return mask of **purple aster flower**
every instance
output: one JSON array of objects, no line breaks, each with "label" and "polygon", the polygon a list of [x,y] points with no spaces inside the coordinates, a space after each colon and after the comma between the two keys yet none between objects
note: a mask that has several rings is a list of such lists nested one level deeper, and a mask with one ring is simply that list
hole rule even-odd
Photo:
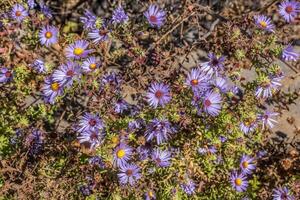
[{"label": "purple aster flower", "polygon": [[120,6],[114,10],[112,18],[113,23],[119,24],[124,23],[126,23],[128,20],[129,19],[122,6]]},{"label": "purple aster flower", "polygon": [[144,160],[148,159],[150,152],[150,148],[145,146],[139,146],[137,149],[138,155],[140,160]]},{"label": "purple aster flower", "polygon": [[208,77],[198,68],[193,68],[190,73],[187,75],[186,84],[187,85],[191,87],[193,91],[197,91],[195,90],[201,91],[206,90],[208,87]]},{"label": "purple aster flower", "polygon": [[212,116],[217,116],[220,112],[221,108],[222,98],[220,94],[216,92],[211,91],[209,92],[208,92],[203,100],[203,108],[205,112]]},{"label": "purple aster flower", "polygon": [[87,48],[89,44],[87,41],[83,40],[78,40],[68,46],[65,51],[66,57],[69,58],[79,59],[87,57],[88,54],[92,52],[92,50],[87,50]]},{"label": "purple aster flower", "polygon": [[300,14],[300,3],[296,1],[292,0],[291,1],[287,0],[284,0],[279,6],[279,12],[282,17],[289,23],[293,21],[297,16],[299,12]]},{"label": "purple aster flower", "polygon": [[13,78],[13,74],[12,70],[9,69],[5,67],[4,67],[0,69],[0,83],[6,83],[12,80]]},{"label": "purple aster flower", "polygon": [[81,185],[83,186],[80,186],[79,190],[82,194],[84,196],[90,196],[92,193],[92,188],[90,186],[86,185]]},{"label": "purple aster flower", "polygon": [[118,173],[119,180],[122,185],[124,185],[128,183],[132,186],[136,183],[135,182],[141,178],[140,169],[137,165],[131,164],[127,164],[123,166],[120,166],[120,173]]},{"label": "purple aster flower", "polygon": [[256,120],[251,118],[247,118],[247,119],[240,123],[240,128],[243,133],[247,134],[254,131],[257,126]]},{"label": "purple aster flower", "polygon": [[101,64],[102,63],[95,58],[97,57],[88,57],[83,63],[81,67],[82,67],[83,71],[86,72],[86,73],[95,71]]},{"label": "purple aster flower", "polygon": [[209,61],[204,63],[200,64],[201,68],[200,69],[208,75],[211,76],[215,74],[215,75],[219,75],[224,69],[224,62],[226,57],[224,56],[218,56],[213,53],[209,53],[208,55]]},{"label": "purple aster flower", "polygon": [[95,28],[91,30],[88,34],[88,38],[91,39],[94,44],[99,44],[101,42],[108,40],[109,36],[109,32],[111,32],[105,27],[107,26],[103,25],[102,28],[98,29],[95,29]]},{"label": "purple aster flower", "polygon": [[84,15],[85,16],[80,17],[80,20],[82,24],[83,22],[84,29],[91,29],[95,27],[96,22],[97,18],[93,13],[88,10],[85,10]]},{"label": "purple aster flower", "polygon": [[28,148],[29,146],[29,153],[31,156],[35,156],[42,151],[43,146],[44,136],[42,132],[36,129],[35,128],[25,139],[25,144]]},{"label": "purple aster flower", "polygon": [[22,6],[24,5],[19,4],[15,4],[12,9],[10,13],[12,18],[19,22],[21,22],[24,18],[28,16],[28,11]]},{"label": "purple aster flower", "polygon": [[246,174],[251,174],[252,172],[256,167],[256,165],[254,163],[254,158],[251,158],[251,157],[247,155],[243,155],[240,162],[240,167],[243,173]]},{"label": "purple aster flower", "polygon": [[227,141],[227,137],[225,136],[221,136],[223,135],[219,136],[219,140],[223,143]]},{"label": "purple aster flower", "polygon": [[76,138],[78,139],[80,144],[87,143],[89,144],[90,149],[92,149],[96,148],[101,144],[103,140],[103,136],[101,132],[100,133],[98,129],[94,130],[88,130],[81,132],[79,136]]},{"label": "purple aster flower", "polygon": [[154,149],[152,155],[152,159],[158,167],[168,167],[170,165],[171,153],[168,151],[163,151],[158,149]]},{"label": "purple aster flower", "polygon": [[164,119],[160,120],[156,118],[152,120],[151,120],[149,124],[148,124],[145,132],[145,136],[147,141],[151,141],[153,138],[157,138],[156,139],[157,144],[160,144],[166,141],[171,137],[169,136],[175,132],[175,129],[168,120]]},{"label": "purple aster flower", "polygon": [[36,5],[35,1],[33,0],[27,0],[27,3],[30,9],[33,9]]},{"label": "purple aster flower", "polygon": [[89,130],[94,131],[100,130],[104,128],[104,124],[102,120],[101,120],[97,114],[95,114],[85,113],[82,117],[79,122],[79,125],[78,132],[84,132]]},{"label": "purple aster flower", "polygon": [[53,78],[49,77],[45,79],[44,87],[43,85],[42,91],[44,98],[45,102],[47,102],[51,104],[54,104],[56,97],[61,95],[62,94],[63,88],[58,82],[53,80]]},{"label": "purple aster flower", "polygon": [[221,77],[216,77],[213,83],[215,87],[219,89],[219,91],[225,93],[229,91],[229,88],[228,83],[226,79]]},{"label": "purple aster flower", "polygon": [[41,59],[36,59],[31,66],[39,73],[46,73],[46,69],[44,61],[40,60]]},{"label": "purple aster flower", "polygon": [[258,119],[262,121],[263,126],[263,130],[266,126],[270,126],[268,127],[272,128],[274,127],[274,123],[278,123],[277,121],[271,118],[271,117],[276,116],[280,115],[278,114],[280,113],[266,111],[265,113],[259,115],[258,118]]},{"label": "purple aster flower", "polygon": [[156,195],[154,191],[152,190],[148,190],[145,194],[145,200],[156,200]]},{"label": "purple aster flower", "polygon": [[53,80],[59,82],[59,84],[64,86],[69,87],[72,85],[74,80],[78,80],[80,77],[81,76],[80,69],[79,65],[77,63],[70,61],[69,61],[65,64],[61,65],[59,69],[55,70],[53,73]]},{"label": "purple aster flower", "polygon": [[232,186],[236,191],[241,192],[246,191],[247,187],[248,187],[248,183],[246,175],[242,173],[240,174],[236,173],[238,172],[234,172],[231,174],[230,181]]},{"label": "purple aster flower", "polygon": [[118,145],[114,151],[114,155],[113,160],[114,166],[120,167],[126,165],[129,160],[130,160],[130,156],[132,155],[132,148],[127,145],[123,143],[122,142],[119,146]]},{"label": "purple aster flower", "polygon": [[113,72],[109,73],[108,73],[103,76],[102,80],[102,84],[107,85],[116,86],[114,87],[119,87],[122,81],[119,75]]},{"label": "purple aster flower", "polygon": [[198,153],[202,155],[207,154],[215,154],[217,151],[216,147],[213,145],[209,145],[209,146],[204,148],[200,148],[198,149]]},{"label": "purple aster flower", "polygon": [[128,124],[128,132],[132,132],[136,130],[136,129],[140,129],[143,125],[144,126],[145,123],[143,119],[136,119],[138,120],[130,121]]},{"label": "purple aster flower", "polygon": [[264,150],[261,150],[257,152],[256,155],[258,158],[262,158],[266,156],[268,152]]},{"label": "purple aster flower", "polygon": [[180,184],[181,189],[188,195],[193,195],[195,193],[196,185],[191,179],[187,178],[184,183]]},{"label": "purple aster flower", "polygon": [[259,16],[254,16],[255,23],[258,27],[259,28],[266,31],[267,32],[275,32],[275,27],[273,23],[272,23],[270,18],[266,16],[262,15],[257,15]]},{"label": "purple aster flower", "polygon": [[281,85],[281,78],[271,77],[265,77],[260,81],[259,85],[256,90],[255,95],[258,98],[268,98],[272,96],[274,91],[275,93]]},{"label": "purple aster flower", "polygon": [[282,59],[285,61],[294,61],[296,62],[299,58],[300,57],[299,53],[296,52],[291,44],[288,45],[283,49],[282,54]]},{"label": "purple aster flower", "polygon": [[39,5],[42,13],[48,18],[51,19],[53,17],[52,12],[52,10],[42,1],[40,1]]},{"label": "purple aster flower", "polygon": [[129,105],[130,106],[128,102],[127,103],[124,99],[120,99],[115,103],[114,110],[115,112],[119,114],[121,114],[125,111],[129,109]]},{"label": "purple aster flower", "polygon": [[279,187],[273,190],[273,200],[295,200],[294,196],[291,195],[289,189],[286,187]]},{"label": "purple aster flower", "polygon": [[102,169],[105,168],[105,165],[102,159],[98,156],[94,156],[88,159],[90,160],[88,161],[89,163],[90,164],[94,166],[96,166]]},{"label": "purple aster flower", "polygon": [[57,28],[53,26],[48,26],[48,25],[44,27],[40,30],[39,35],[40,39],[39,39],[41,44],[46,46],[47,47],[48,47],[53,44],[57,43],[58,37],[58,28]]},{"label": "purple aster flower", "polygon": [[152,5],[154,4],[150,5],[147,11],[145,13],[144,11],[144,16],[147,18],[148,22],[149,23],[151,27],[156,27],[160,28],[163,24],[165,19],[165,12],[162,10],[156,5]]},{"label": "purple aster flower", "polygon": [[148,102],[149,104],[155,108],[159,105],[163,107],[166,104],[171,100],[171,98],[169,90],[169,86],[162,83],[152,83],[149,88],[149,90],[147,94]]}]

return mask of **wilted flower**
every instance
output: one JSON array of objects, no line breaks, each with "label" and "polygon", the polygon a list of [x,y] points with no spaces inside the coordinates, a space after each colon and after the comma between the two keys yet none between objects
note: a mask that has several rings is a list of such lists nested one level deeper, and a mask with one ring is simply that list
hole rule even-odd
[{"label": "wilted flower", "polygon": [[89,44],[87,41],[83,40],[77,40],[79,41],[75,41],[75,43],[71,44],[66,48],[65,53],[67,58],[70,58],[79,59],[87,57],[87,55],[93,50],[87,50],[87,48]]},{"label": "wilted flower", "polygon": [[79,136],[77,138],[81,144],[88,143],[90,149],[93,149],[97,147],[102,143],[103,137],[102,133],[97,129],[95,130],[88,130],[81,132]]},{"label": "wilted flower", "polygon": [[9,69],[5,67],[4,67],[0,69],[0,83],[6,83],[12,80],[13,78],[13,74],[12,70]]},{"label": "wilted flower", "polygon": [[97,114],[95,114],[85,113],[82,117],[79,122],[79,125],[78,132],[84,132],[89,130],[94,131],[100,130],[104,128],[104,124],[102,120],[101,120]]},{"label": "wilted flower", "polygon": [[271,19],[266,16],[262,15],[257,15],[259,16],[254,16],[255,22],[258,27],[259,28],[268,32],[275,32],[274,28],[275,28],[274,24],[272,24]]},{"label": "wilted flower", "polygon": [[154,149],[152,155],[152,159],[158,167],[168,167],[170,165],[171,153],[168,151],[163,151],[158,149]]},{"label": "wilted flower", "polygon": [[152,83],[149,88],[149,90],[147,94],[147,98],[149,104],[155,108],[159,106],[163,106],[167,104],[171,99],[170,93],[169,90],[169,86],[162,83]]},{"label": "wilted flower", "polygon": [[270,126],[268,127],[272,128],[274,127],[274,123],[278,123],[277,121],[271,118],[271,117],[276,116],[280,115],[278,114],[280,113],[266,111],[265,113],[259,115],[258,118],[258,119],[262,121],[263,127],[264,129],[266,126]]},{"label": "wilted flower", "polygon": [[156,195],[153,190],[148,190],[145,194],[145,200],[156,200]]},{"label": "wilted flower", "polygon": [[185,183],[180,184],[181,189],[188,195],[193,195],[195,192],[196,187],[195,183],[190,179],[188,178],[183,182]]},{"label": "wilted flower", "polygon": [[286,187],[278,187],[278,188],[273,190],[273,200],[295,200],[295,199],[290,193],[289,189]]},{"label": "wilted flower", "polygon": [[69,60],[66,64],[62,64],[59,69],[55,70],[53,73],[53,80],[59,82],[59,84],[64,86],[69,87],[72,85],[74,80],[78,80],[81,75],[80,70],[80,68],[78,64],[74,62],[70,61]]},{"label": "wilted flower", "polygon": [[90,158],[89,159],[89,164],[96,166],[100,168],[105,168],[105,165],[102,159],[98,156],[94,156]]},{"label": "wilted flower", "polygon": [[216,92],[211,91],[209,92],[208,92],[203,100],[203,108],[205,112],[212,116],[217,116],[220,112],[221,108],[222,98],[220,94]]},{"label": "wilted flower", "polygon": [[51,19],[53,17],[51,9],[42,1],[40,1],[39,5],[42,13],[48,18]]},{"label": "wilted flower", "polygon": [[148,124],[146,128],[145,135],[147,141],[151,141],[153,138],[157,138],[156,139],[157,144],[160,144],[166,141],[172,136],[169,135],[175,132],[174,126],[173,128],[171,124],[168,120],[164,119],[160,120],[156,118],[156,119],[151,120],[149,124]]},{"label": "wilted flower", "polygon": [[36,59],[31,66],[39,73],[46,73],[46,69],[44,61],[40,60],[41,59]]},{"label": "wilted flower", "polygon": [[240,167],[241,169],[244,174],[251,174],[254,169],[255,169],[254,158],[251,158],[251,157],[247,155],[243,155],[240,162]]},{"label": "wilted flower", "polygon": [[52,104],[54,104],[56,97],[61,95],[63,91],[63,87],[56,81],[54,81],[52,77],[49,77],[45,79],[45,82],[43,87],[42,90],[44,96],[44,100],[49,103]]},{"label": "wilted flower", "polygon": [[260,81],[259,86],[257,88],[255,94],[257,98],[268,98],[272,96],[274,91],[275,93],[281,85],[281,78],[271,77],[265,77],[261,80]]},{"label": "wilted flower", "polygon": [[163,24],[165,19],[165,12],[158,7],[159,6],[154,5],[150,5],[148,9],[144,14],[147,19],[149,23],[152,27],[156,27],[160,28]]},{"label": "wilted flower", "polygon": [[99,61],[97,61],[96,57],[88,57],[83,63],[81,67],[82,67],[83,71],[86,72],[86,73],[95,71],[101,64],[101,62]]},{"label": "wilted flower", "polygon": [[148,159],[148,158],[150,154],[150,148],[145,146],[140,146],[137,148],[137,152],[139,156],[140,161],[141,160],[145,160]]},{"label": "wilted flower", "polygon": [[31,156],[35,156],[39,153],[40,153],[43,147],[43,143],[44,137],[42,132],[36,129],[35,129],[26,137],[25,142],[26,146],[29,147],[29,153]]},{"label": "wilted flower", "polygon": [[36,5],[35,1],[33,0],[27,0],[27,3],[30,9],[33,9]]},{"label": "wilted flower", "polygon": [[253,131],[254,131],[257,126],[257,124],[256,120],[250,117],[244,120],[244,121],[240,123],[240,128],[243,133],[247,134]]},{"label": "wilted flower", "polygon": [[128,17],[124,10],[122,6],[120,6],[114,10],[112,18],[113,23],[126,23],[128,21]]},{"label": "wilted flower", "polygon": [[186,84],[187,85],[191,87],[193,91],[202,91],[207,89],[208,87],[208,78],[199,68],[195,68],[191,70],[191,72],[187,75]]},{"label": "wilted flower", "polygon": [[213,145],[209,145],[209,146],[204,148],[200,148],[198,149],[198,153],[202,155],[210,153],[208,154],[215,154],[217,151],[216,147]]},{"label": "wilted flower", "polygon": [[279,12],[282,17],[284,17],[284,18],[288,23],[294,21],[294,20],[300,12],[300,3],[296,1],[292,0],[284,0],[279,6]]},{"label": "wilted flower", "polygon": [[96,22],[97,18],[93,13],[88,10],[85,10],[84,15],[85,16],[80,17],[80,20],[82,24],[83,22],[84,29],[91,29],[95,27]]},{"label": "wilted flower", "polygon": [[113,160],[114,165],[120,167],[125,166],[130,159],[130,157],[132,154],[132,148],[127,145],[123,143],[122,142],[119,146],[118,145],[114,151],[114,155]]},{"label": "wilted flower", "polygon": [[128,183],[132,186],[134,185],[137,180],[141,178],[140,169],[137,165],[131,164],[125,164],[127,165],[120,166],[120,173],[118,173],[119,180],[122,185],[124,185]]},{"label": "wilted flower", "polygon": [[224,70],[224,66],[225,56],[218,56],[213,53],[209,53],[208,55],[209,61],[204,63],[200,64],[201,68],[200,69],[208,75],[210,76],[214,75],[218,75],[217,76]]},{"label": "wilted flower", "polygon": [[114,109],[115,112],[119,114],[123,113],[124,111],[128,110],[130,105],[123,99],[119,99],[115,104]]},{"label": "wilted flower", "polygon": [[12,9],[10,13],[11,17],[17,21],[20,22],[26,17],[28,16],[28,12],[24,7],[23,5],[19,4],[15,4]]},{"label": "wilted flower", "polygon": [[99,44],[101,42],[106,41],[109,37],[109,32],[110,32],[106,27],[104,24],[100,29],[100,30],[95,28],[91,30],[88,34],[88,38],[91,39],[94,44]]},{"label": "wilted flower", "polygon": [[90,186],[86,185],[83,185],[79,187],[79,189],[83,196],[90,196],[92,193],[92,188]]},{"label": "wilted flower", "polygon": [[113,72],[109,73],[108,73],[104,75],[103,74],[102,83],[104,85],[108,85],[116,88],[120,88],[122,80],[120,76],[117,74]]},{"label": "wilted flower", "polygon": [[232,186],[236,191],[241,192],[246,191],[246,190],[248,186],[248,182],[246,177],[243,173],[239,174],[237,172],[233,172],[231,175],[230,180]]},{"label": "wilted flower", "polygon": [[288,45],[283,49],[282,54],[282,59],[285,61],[294,61],[296,62],[299,58],[300,57],[299,53],[296,52],[291,44]]},{"label": "wilted flower", "polygon": [[39,39],[41,44],[46,46],[47,47],[48,47],[53,44],[57,43],[58,37],[58,28],[55,28],[57,27],[46,25],[48,26],[43,27],[40,31],[39,34],[39,38],[41,39]]}]

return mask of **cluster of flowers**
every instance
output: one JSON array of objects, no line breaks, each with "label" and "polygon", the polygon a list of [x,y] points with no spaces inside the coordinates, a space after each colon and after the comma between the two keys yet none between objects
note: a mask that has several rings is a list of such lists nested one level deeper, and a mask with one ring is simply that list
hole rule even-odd
[{"label": "cluster of flowers", "polygon": [[[66,88],[71,88],[74,82],[80,81],[84,74],[95,72],[101,65],[101,60],[93,55],[94,50],[90,49],[88,39],[94,44],[98,44],[109,39],[109,24],[122,24],[128,22],[129,18],[123,8],[120,6],[114,10],[111,20],[101,20],[87,9],[80,19],[87,34],[87,39],[78,40],[64,48],[67,61],[52,72],[50,76],[46,77],[42,92],[46,103],[54,104],[57,97],[62,96]],[[213,53],[209,53],[207,62],[201,64],[187,75],[185,83],[193,92],[191,103],[197,111],[198,115],[210,117],[217,117],[222,111],[223,103],[230,94],[236,95],[242,91],[239,87],[230,83],[225,74],[225,67],[226,57],[217,55]],[[141,160],[150,159],[156,167],[161,168],[169,167],[175,150],[164,150],[158,146],[168,142],[177,131],[177,127],[165,118],[154,118],[147,123],[142,120],[130,121],[127,128],[131,131],[145,127],[144,137],[148,143],[155,141],[155,147],[151,148],[144,146],[139,146],[136,150]],[[113,153],[113,165],[119,170],[118,175],[120,184],[133,186],[143,176],[140,167],[132,161],[135,149],[128,144],[128,139],[125,135],[119,139]],[[90,113],[85,113],[81,118],[76,128],[79,143],[91,149],[95,149],[101,145],[105,137],[105,123],[98,114]],[[230,181],[233,188],[239,192],[246,191],[248,184],[247,178],[255,169],[255,158],[248,155],[243,155],[240,162],[240,172],[234,171],[231,175]],[[146,95],[149,106],[153,108],[164,107],[172,101],[171,89],[170,85],[160,82],[155,82],[150,85]],[[276,122],[272,117],[277,116],[276,112],[267,111],[245,120],[240,123],[240,128],[243,133],[248,134],[253,131],[261,123],[263,128],[268,127],[272,128]],[[255,92],[257,98],[269,98],[279,89],[283,75],[280,73],[267,75],[260,80]],[[51,24],[40,28],[39,35],[40,44],[46,47],[59,43],[59,29]],[[144,14],[150,26],[154,28],[162,28],[167,14],[156,5],[150,5],[148,9]],[[292,22],[300,11],[300,3],[293,1],[283,1],[279,7],[279,12],[287,22]],[[36,130],[27,138],[27,143],[32,146],[32,154],[40,150],[43,143],[43,138],[40,131]],[[15,4],[9,15],[18,22],[22,22],[29,14],[27,9],[22,4]],[[271,33],[276,32],[270,18],[260,15],[255,17],[255,22],[258,28]],[[299,56],[290,44],[282,50],[282,60],[287,61],[297,61]],[[42,1],[36,4],[34,0],[28,0],[28,8],[33,9],[37,6],[46,17],[51,18],[53,13]],[[187,175],[180,186],[189,195],[195,194],[196,183]],[[13,78],[13,71],[8,68],[1,68],[0,77],[0,83],[10,82]],[[39,73],[47,73],[47,68],[43,59],[37,59],[31,66]],[[283,187],[274,191],[274,199],[282,199],[283,195],[292,198],[287,188]],[[130,107],[122,98],[116,104],[114,109],[116,113],[121,113]],[[114,73],[104,76],[102,83],[114,82],[117,86],[121,82]],[[106,168],[100,157],[96,156],[89,159],[91,164]],[[199,148],[198,152],[202,154],[216,152],[215,146],[211,146],[207,149]],[[146,194],[146,199],[156,199],[154,190],[149,190]],[[225,143],[226,136],[219,138]],[[87,194],[87,188],[82,188]]]}]

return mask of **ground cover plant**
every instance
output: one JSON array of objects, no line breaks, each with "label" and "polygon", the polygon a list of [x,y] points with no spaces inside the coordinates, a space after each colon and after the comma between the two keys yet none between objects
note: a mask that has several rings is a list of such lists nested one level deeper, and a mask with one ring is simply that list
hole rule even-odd
[{"label": "ground cover plant", "polygon": [[[288,146],[283,140],[275,144],[269,139],[281,113],[298,99],[299,90],[283,91],[286,76],[282,68],[283,64],[294,72],[294,78],[299,77],[299,51],[295,48],[299,35],[299,23],[300,3],[294,0],[274,1],[152,1],[69,1],[1,0],[0,5],[0,83],[0,199],[202,199],[300,199],[300,172],[299,145],[292,140]],[[191,61],[196,56],[196,62]],[[200,50],[205,54],[199,55]]]}]

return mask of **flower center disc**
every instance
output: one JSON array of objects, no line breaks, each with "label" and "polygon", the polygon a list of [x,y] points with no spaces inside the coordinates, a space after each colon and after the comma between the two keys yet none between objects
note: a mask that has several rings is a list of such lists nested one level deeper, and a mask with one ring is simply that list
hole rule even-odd
[{"label": "flower center disc", "polygon": [[155,97],[160,98],[163,96],[163,92],[159,90],[155,92]]},{"label": "flower center disc", "polygon": [[48,32],[45,33],[45,37],[48,39],[50,39],[52,37],[52,33],[48,31]]},{"label": "flower center disc", "polygon": [[247,161],[244,161],[242,164],[243,168],[248,168],[248,164],[249,165]]},{"label": "flower center disc", "polygon": [[291,6],[287,6],[285,9],[285,11],[289,14],[293,12],[293,7]]},{"label": "flower center disc", "polygon": [[66,76],[73,76],[74,75],[74,71],[72,70],[68,70],[66,74],[68,75]]},{"label": "flower center disc", "polygon": [[89,67],[92,71],[93,70],[96,68],[96,64],[94,63],[93,63],[89,65]]},{"label": "flower center disc", "polygon": [[78,56],[82,54],[84,51],[84,49],[80,48],[75,48],[73,52],[74,54]]},{"label": "flower center disc", "polygon": [[267,27],[267,23],[265,21],[261,21],[260,24],[262,27],[262,28],[266,28]]},{"label": "flower center disc", "polygon": [[149,19],[151,22],[157,22],[157,17],[153,15],[151,15]]},{"label": "flower center disc", "polygon": [[90,127],[91,126],[95,126],[96,124],[96,120],[95,119],[91,119],[89,122]]},{"label": "flower center disc", "polygon": [[98,134],[96,132],[92,132],[90,136],[91,140],[96,140],[98,138]]},{"label": "flower center disc", "polygon": [[18,18],[19,17],[22,15],[21,11],[16,11],[15,14]]},{"label": "flower center disc", "polygon": [[126,173],[128,176],[132,176],[133,172],[132,170],[128,169],[126,172]]},{"label": "flower center disc", "polygon": [[196,79],[194,79],[191,81],[191,85],[195,86],[198,85],[198,80]]},{"label": "flower center disc", "polygon": [[121,149],[117,151],[117,157],[119,158],[123,158],[125,155],[125,151],[122,149]]},{"label": "flower center disc", "polygon": [[206,99],[204,102],[204,106],[207,107],[208,107],[212,104],[210,100]]},{"label": "flower center disc", "polygon": [[57,91],[59,88],[59,84],[56,82],[55,82],[51,84],[51,88],[53,91]]},{"label": "flower center disc", "polygon": [[235,179],[235,184],[238,186],[242,185],[242,180],[240,178],[236,178],[238,179]]},{"label": "flower center disc", "polygon": [[8,78],[12,76],[10,75],[12,75],[10,71],[6,71],[8,72],[5,72],[5,77],[7,77]]}]

